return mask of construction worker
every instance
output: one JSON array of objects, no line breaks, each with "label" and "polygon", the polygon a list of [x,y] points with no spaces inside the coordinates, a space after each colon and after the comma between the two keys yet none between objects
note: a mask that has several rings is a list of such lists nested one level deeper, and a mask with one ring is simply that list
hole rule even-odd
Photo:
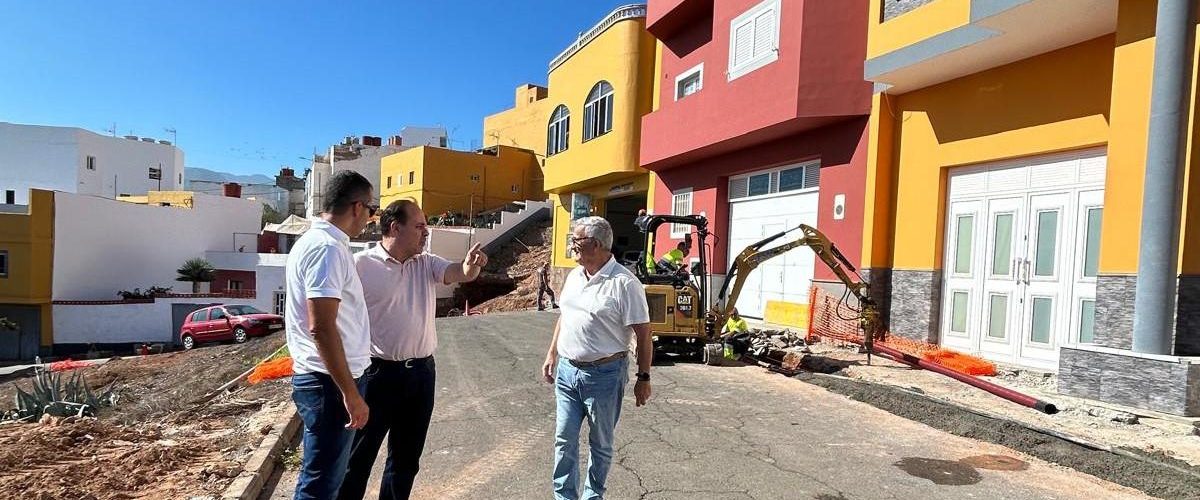
[{"label": "construction worker", "polygon": [[678,243],[676,247],[662,256],[658,262],[659,267],[663,268],[672,273],[686,271],[685,263],[686,259],[690,253],[691,243],[690,238],[685,238],[685,240]]},{"label": "construction worker", "polygon": [[553,309],[558,309],[559,307],[556,301],[555,294],[550,284],[549,275],[550,264],[548,262],[543,264],[538,273],[539,283],[539,288],[537,301],[538,311],[544,311],[545,307],[543,301],[543,295],[548,294],[550,298],[550,302]]},{"label": "construction worker", "polygon": [[748,332],[748,326],[746,320],[740,316],[736,307],[732,309],[731,313],[724,326],[721,332],[741,333]]}]

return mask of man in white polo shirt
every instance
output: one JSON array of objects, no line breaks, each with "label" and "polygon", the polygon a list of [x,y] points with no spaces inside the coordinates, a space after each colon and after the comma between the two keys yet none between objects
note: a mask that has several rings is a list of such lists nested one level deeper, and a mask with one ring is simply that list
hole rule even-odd
[{"label": "man in white polo shirt", "polygon": [[653,355],[648,308],[643,287],[633,273],[618,263],[611,252],[613,236],[610,224],[601,217],[584,217],[574,222],[569,245],[579,265],[568,274],[561,293],[561,314],[542,369],[544,379],[555,384],[557,410],[553,480],[555,499],[581,499],[578,488],[578,444],[582,420],[589,420],[589,463],[582,499],[604,498],[606,478],[612,461],[615,426],[620,414],[624,389],[628,379],[628,351],[632,339],[636,336],[638,373],[634,391],[637,407],[645,404],[651,395],[649,372]]},{"label": "man in white polo shirt", "polygon": [[344,477],[354,430],[363,427],[368,420],[368,407],[361,395],[363,374],[369,363],[369,322],[361,283],[355,270],[349,244],[351,235],[357,235],[365,228],[375,211],[370,180],[352,171],[342,171],[331,177],[327,185],[322,217],[298,240],[289,253],[286,266],[286,298],[285,318],[287,343],[293,362],[293,398],[303,423],[303,459],[295,494],[296,499],[329,499],[335,497]]},{"label": "man in white polo shirt", "polygon": [[424,213],[413,200],[398,200],[388,205],[380,214],[381,245],[354,255],[357,270],[363,284],[371,325],[371,363],[366,373],[366,401],[371,410],[371,418],[367,426],[356,433],[346,478],[339,498],[361,499],[384,436],[388,436],[388,453],[380,490],[380,499],[408,498],[417,472],[434,404],[436,332],[434,326],[437,285],[473,281],[488,260],[478,243],[471,248],[463,262],[455,263],[424,251],[429,234]]}]

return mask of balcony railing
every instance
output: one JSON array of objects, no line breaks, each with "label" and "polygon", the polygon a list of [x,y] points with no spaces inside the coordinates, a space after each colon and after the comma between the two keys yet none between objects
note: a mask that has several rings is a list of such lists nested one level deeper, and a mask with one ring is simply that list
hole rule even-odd
[{"label": "balcony railing", "polygon": [[632,4],[619,7],[586,32],[581,33],[576,40],[549,63],[549,70],[552,71],[563,63],[588,43],[619,21],[635,18],[645,18],[646,12],[646,4]]}]

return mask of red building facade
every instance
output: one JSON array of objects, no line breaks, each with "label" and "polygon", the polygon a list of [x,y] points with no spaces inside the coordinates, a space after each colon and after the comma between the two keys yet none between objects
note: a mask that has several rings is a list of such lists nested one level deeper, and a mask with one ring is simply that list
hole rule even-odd
[{"label": "red building facade", "polygon": [[[661,43],[656,109],[643,118],[640,163],[656,174],[653,213],[695,213],[707,215],[713,235],[710,270],[719,284],[736,252],[760,238],[807,223],[825,232],[854,264],[861,255],[868,118],[872,86],[863,80],[868,8],[867,0],[827,1],[813,0],[649,0],[647,28]],[[819,265],[811,251],[797,250],[767,262],[750,276],[738,305],[743,315],[807,327],[808,288],[813,281],[832,281],[833,275]],[[671,240],[682,239],[682,228],[661,227],[657,252],[665,252]],[[795,231],[779,242],[800,236]]]}]

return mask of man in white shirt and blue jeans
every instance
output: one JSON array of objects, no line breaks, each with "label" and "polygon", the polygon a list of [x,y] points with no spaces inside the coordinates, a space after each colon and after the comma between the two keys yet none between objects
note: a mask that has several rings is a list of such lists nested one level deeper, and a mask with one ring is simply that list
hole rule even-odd
[{"label": "man in white shirt and blue jeans", "polygon": [[365,398],[371,411],[370,423],[355,434],[348,470],[339,498],[361,500],[385,434],[388,442],[388,452],[379,492],[380,499],[404,499],[409,497],[416,476],[434,405],[436,371],[434,361],[437,339],[434,323],[438,285],[467,282],[476,279],[488,259],[478,244],[474,245],[462,262],[452,262],[425,251],[429,234],[424,213],[413,200],[392,201],[380,214],[380,227],[384,237],[378,246],[355,255],[355,262],[363,287],[371,325],[370,366],[366,372]]},{"label": "man in white shirt and blue jeans", "polygon": [[[568,274],[561,292],[561,312],[542,370],[545,381],[554,383],[557,409],[553,479],[555,499],[602,499],[606,490],[605,483],[612,461],[615,426],[620,414],[625,386],[628,380],[628,352],[632,338],[637,340],[637,381],[634,387],[636,406],[643,406],[651,396],[649,372],[653,355],[648,308],[643,287],[634,274],[616,261],[611,252],[613,236],[610,224],[601,217],[585,217],[575,221],[570,238],[570,247],[579,265]],[[589,421],[589,463],[582,498],[578,488],[578,447],[581,425],[584,418]]]},{"label": "man in white shirt and blue jeans", "polygon": [[354,431],[367,424],[369,411],[362,395],[361,378],[369,363],[369,321],[362,286],[355,268],[349,244],[351,236],[361,233],[375,212],[371,182],[353,171],[342,171],[329,178],[322,215],[290,250],[286,266],[286,298],[285,318],[287,343],[293,362],[293,399],[303,423],[303,459],[294,499],[334,499],[344,477]]}]

